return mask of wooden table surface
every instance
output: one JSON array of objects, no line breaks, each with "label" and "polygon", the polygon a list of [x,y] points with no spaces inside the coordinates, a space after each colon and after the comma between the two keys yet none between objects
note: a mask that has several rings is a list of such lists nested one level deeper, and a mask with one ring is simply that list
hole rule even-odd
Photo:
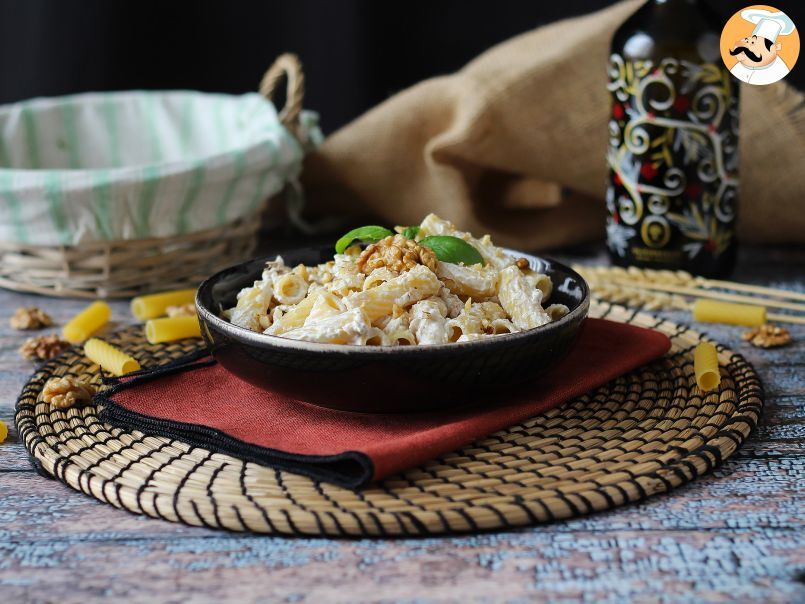
[{"label": "wooden table surface", "polygon": [[[87,602],[95,600],[188,602],[213,600],[307,602],[337,601],[430,602],[466,601],[519,602],[543,600],[605,602],[644,601],[706,601],[805,602],[805,540],[803,536],[805,489],[805,325],[791,329],[796,344],[768,352],[741,343],[742,328],[699,324],[695,326],[745,355],[757,368],[765,386],[766,402],[762,423],[746,444],[710,476],[645,502],[580,519],[514,531],[444,538],[381,540],[345,540],[268,537],[195,528],[128,514],[34,473],[13,426],[14,401],[33,367],[16,353],[25,335],[8,329],[7,318],[18,305],[37,305],[48,311],[60,325],[86,303],[0,292],[0,417],[10,428],[9,438],[0,448],[0,602]],[[805,249],[801,248],[743,249],[735,279],[805,291]],[[600,257],[600,249],[553,256],[564,260],[589,261]],[[114,302],[114,318],[130,321],[126,302]],[[665,313],[675,321],[690,321],[683,313]]]}]

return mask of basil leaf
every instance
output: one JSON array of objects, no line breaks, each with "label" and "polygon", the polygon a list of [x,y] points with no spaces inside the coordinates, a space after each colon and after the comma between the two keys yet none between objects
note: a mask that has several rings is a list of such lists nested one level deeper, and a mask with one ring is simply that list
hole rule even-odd
[{"label": "basil leaf", "polygon": [[357,228],[350,231],[340,238],[335,245],[335,250],[337,254],[342,254],[355,240],[365,243],[374,243],[386,237],[394,234],[391,230],[380,226],[371,225]]},{"label": "basil leaf", "polygon": [[409,239],[414,240],[420,230],[420,226],[407,226],[402,232],[403,236]]},{"label": "basil leaf", "polygon": [[440,261],[451,263],[462,263],[468,266],[478,264],[484,265],[485,263],[481,255],[476,248],[462,239],[451,236],[443,236],[437,235],[426,237],[417,243],[420,245],[430,248],[435,254]]}]

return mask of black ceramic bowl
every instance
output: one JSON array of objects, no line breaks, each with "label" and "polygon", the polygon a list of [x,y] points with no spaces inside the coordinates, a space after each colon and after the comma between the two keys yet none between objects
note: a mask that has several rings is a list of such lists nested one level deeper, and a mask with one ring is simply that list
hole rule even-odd
[{"label": "black ceramic bowl", "polygon": [[[234,306],[238,292],[260,278],[266,259],[257,259],[223,270],[203,282],[197,293],[196,302],[203,335],[215,358],[231,373],[252,384],[321,406],[359,412],[400,412],[432,410],[468,404],[476,400],[490,401],[490,393],[499,393],[532,380],[562,357],[572,346],[588,313],[589,291],[587,284],[577,273],[560,263],[511,251],[514,256],[528,258],[532,268],[550,276],[554,287],[549,302],[566,304],[571,312],[559,320],[532,330],[475,341],[435,346],[375,347],[326,344],[287,339],[258,333],[233,325],[219,316],[221,309]],[[332,248],[304,248],[281,253],[287,265],[314,265],[332,259]]]}]

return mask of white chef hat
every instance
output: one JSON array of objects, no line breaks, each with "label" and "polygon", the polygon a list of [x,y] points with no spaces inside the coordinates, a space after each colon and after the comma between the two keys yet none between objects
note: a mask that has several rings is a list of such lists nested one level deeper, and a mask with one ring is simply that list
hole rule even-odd
[{"label": "white chef hat", "polygon": [[777,39],[778,35],[788,35],[793,32],[795,27],[793,21],[781,11],[773,12],[763,9],[756,9],[752,8],[741,11],[741,17],[749,22],[757,24],[751,34],[765,38],[773,42]]}]

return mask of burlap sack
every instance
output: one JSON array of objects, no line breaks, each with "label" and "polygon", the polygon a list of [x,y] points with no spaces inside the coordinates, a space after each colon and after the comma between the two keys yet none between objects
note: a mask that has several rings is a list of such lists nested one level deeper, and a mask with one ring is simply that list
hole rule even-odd
[{"label": "burlap sack", "polygon": [[[489,233],[500,243],[525,249],[545,249],[604,237],[605,154],[609,111],[607,61],[612,33],[641,3],[628,1],[586,16],[561,21],[514,38],[487,51],[456,74],[424,81],[384,102],[327,139],[318,152],[307,157],[303,179],[311,206],[316,213],[370,215],[386,224],[413,224],[432,211],[476,233]],[[743,85],[741,117],[741,186],[739,237],[754,242],[805,242],[805,112],[803,95],[784,83],[765,86]]]}]

